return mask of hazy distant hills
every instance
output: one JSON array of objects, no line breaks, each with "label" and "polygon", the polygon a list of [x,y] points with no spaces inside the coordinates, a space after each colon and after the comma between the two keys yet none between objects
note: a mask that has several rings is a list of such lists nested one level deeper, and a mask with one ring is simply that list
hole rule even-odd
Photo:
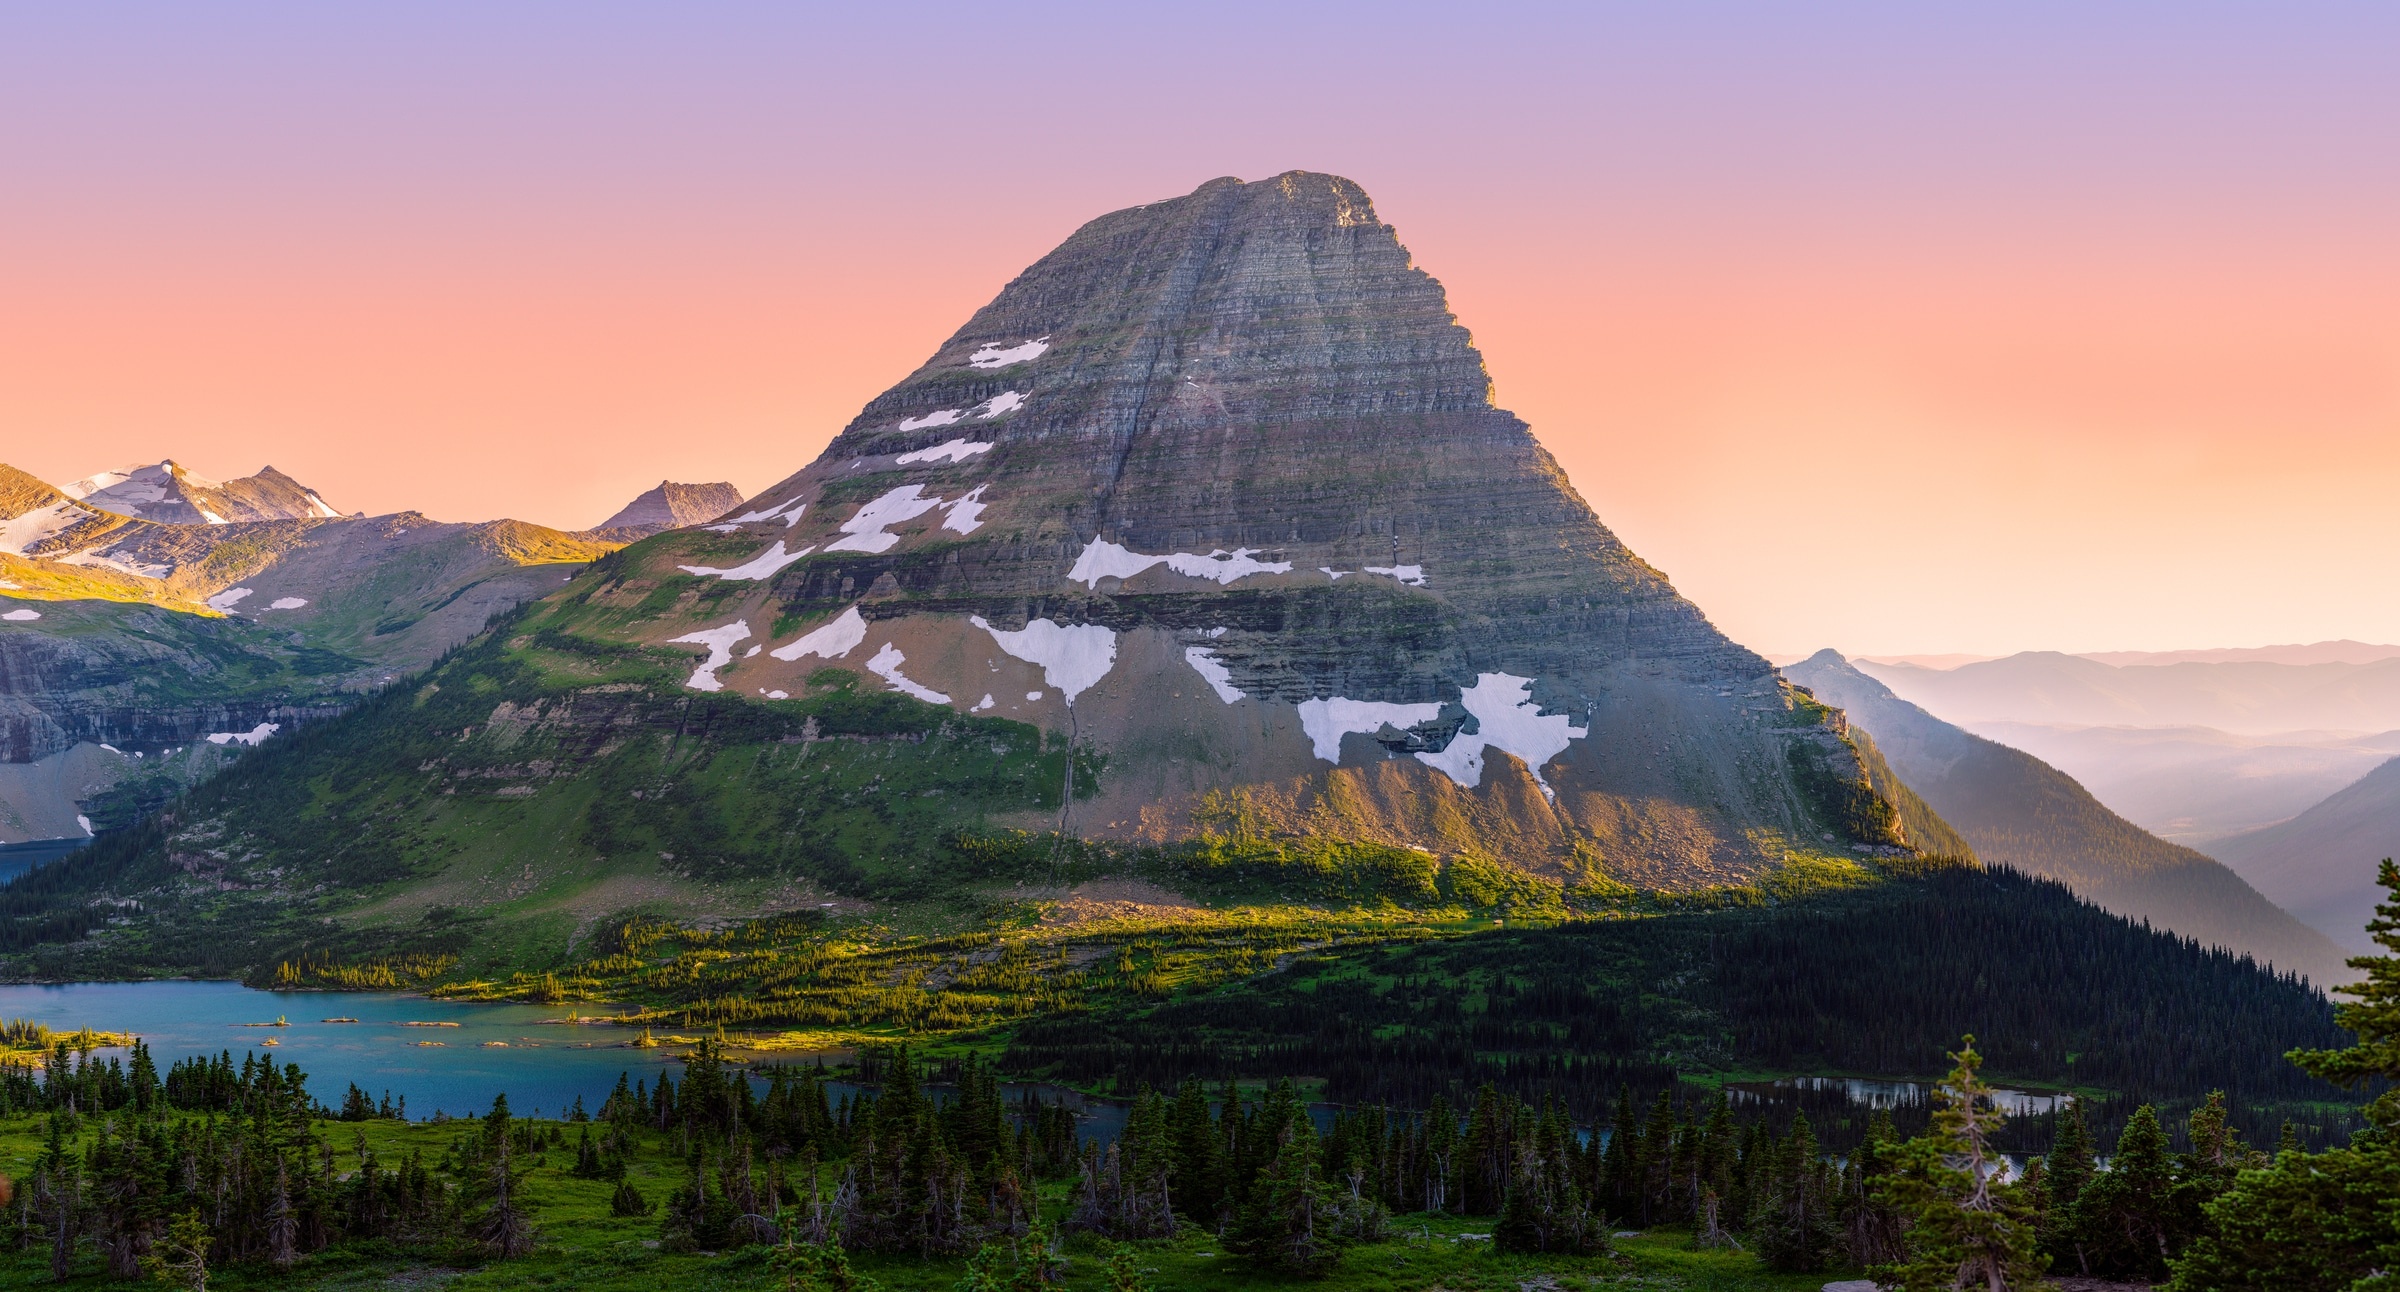
[{"label": "hazy distant hills", "polygon": [[2287,822],[2210,843],[2207,850],[2234,868],[2271,899],[2355,951],[2374,950],[2364,928],[2382,894],[2374,880],[2376,861],[2400,855],[2400,758],[2381,764],[2362,778]]},{"label": "hazy distant hills", "polygon": [[2031,753],[2075,778],[2113,810],[2163,838],[2207,851],[2208,842],[2291,819],[2400,753],[2400,731],[2368,735],[2338,732],[2292,732],[2269,736],[2244,735],[2205,727],[2072,727],[2006,722],[1961,723],[1977,734]]},{"label": "hazy distant hills", "polygon": [[2005,722],[2084,726],[2206,726],[2230,732],[2260,734],[2309,730],[2375,732],[2400,728],[2400,653],[2364,662],[2287,663],[2253,659],[2122,665],[2057,652],[2028,652],[1945,670],[1906,665],[1861,663],[1858,670],[1885,683],[1895,694],[1957,725]]},{"label": "hazy distant hills", "polygon": [[2222,863],[2198,852],[2158,839],[2111,811],[2071,778],[2032,755],[1989,740],[1936,718],[1828,650],[1785,669],[1785,675],[1847,711],[1853,723],[1866,729],[1901,778],[1972,845],[1981,860],[2060,880],[2109,909],[2214,944],[2235,948],[2322,982],[2348,979],[2339,948],[2324,934],[2279,908]]}]

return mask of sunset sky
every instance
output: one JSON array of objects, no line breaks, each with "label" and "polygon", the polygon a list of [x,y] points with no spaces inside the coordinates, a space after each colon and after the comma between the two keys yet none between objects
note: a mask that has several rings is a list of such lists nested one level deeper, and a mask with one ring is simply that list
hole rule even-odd
[{"label": "sunset sky", "polygon": [[1230,176],[1326,169],[1361,182],[1479,339],[1503,404],[1529,421],[1603,519],[1736,638],[1766,651],[1955,652],[2186,648],[2350,637],[2400,642],[2400,5],[1609,5],[623,5],[619,4],[19,4],[0,7],[0,460],[55,481],[168,455],[215,477],[274,464],[344,508],[589,526],[662,477],[761,488],[805,464],[864,401],[909,371],[1008,279],[1091,216]]}]

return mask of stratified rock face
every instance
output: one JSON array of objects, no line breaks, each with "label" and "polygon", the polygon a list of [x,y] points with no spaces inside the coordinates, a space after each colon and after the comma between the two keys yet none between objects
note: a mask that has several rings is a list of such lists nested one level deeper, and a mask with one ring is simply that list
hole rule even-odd
[{"label": "stratified rock face", "polygon": [[64,493],[93,507],[154,522],[176,524],[223,524],[250,521],[336,518],[341,515],[312,490],[269,466],[249,477],[221,482],[201,478],[172,460],[102,472],[64,487]]},{"label": "stratified rock face", "polygon": [[869,404],[816,462],[704,532],[673,535],[629,552],[618,598],[698,578],[682,610],[642,636],[709,654],[691,684],[773,699],[828,664],[867,670],[884,687],[958,709],[1035,721],[1097,747],[1107,760],[1099,798],[1075,805],[1063,824],[1086,834],[1171,839],[1223,815],[1451,851],[1477,849],[1536,867],[1600,858],[1628,878],[1677,883],[1742,873],[1796,843],[1897,844],[1896,834],[1831,804],[1860,774],[1835,716],[1797,707],[1765,660],[1731,642],[1600,524],[1523,422],[1497,407],[1470,336],[1355,183],[1299,172],[1256,183],[1217,179],[1187,196],[1095,219],[1012,282],[915,372]]},{"label": "stratified rock face", "polygon": [[637,531],[644,534],[703,523],[726,513],[743,500],[738,488],[729,483],[688,484],[666,481],[643,493],[595,529],[599,531]]}]

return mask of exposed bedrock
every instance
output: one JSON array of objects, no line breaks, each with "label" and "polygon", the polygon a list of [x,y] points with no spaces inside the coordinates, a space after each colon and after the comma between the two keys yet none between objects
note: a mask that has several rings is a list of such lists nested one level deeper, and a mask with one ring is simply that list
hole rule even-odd
[{"label": "exposed bedrock", "polygon": [[[1195,796],[1247,785],[1288,808],[1288,820],[1427,846],[1508,851],[1535,865],[1599,852],[1615,869],[1670,884],[1742,871],[1796,846],[1891,846],[1901,841],[1882,810],[1843,800],[1861,773],[1838,717],[1793,694],[1763,658],[1731,641],[1598,521],[1524,423],[1495,405],[1482,358],[1429,277],[1350,180],[1298,172],[1255,183],[1215,180],[1188,195],[1094,219],[1020,275],[914,372],[868,405],[815,462],[706,529],[668,535],[627,553],[592,603],[651,611],[634,635],[697,650],[743,626],[694,681],[772,700],[831,663],[964,710],[1034,719],[1110,754],[1102,802],[1070,811],[1070,829],[1156,836],[1192,829]],[[1054,636],[1054,629],[1105,628],[1114,654],[1073,703],[1040,652],[1100,639]],[[772,654],[853,607],[867,630],[855,651]]]}]

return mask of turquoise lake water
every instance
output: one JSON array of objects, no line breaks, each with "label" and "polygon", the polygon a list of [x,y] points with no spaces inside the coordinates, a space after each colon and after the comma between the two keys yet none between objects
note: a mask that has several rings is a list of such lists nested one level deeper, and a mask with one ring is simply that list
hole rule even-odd
[{"label": "turquoise lake water", "polygon": [[[595,1114],[620,1075],[654,1084],[661,1072],[681,1078],[675,1047],[631,1048],[637,1029],[565,1022],[575,1007],[448,1002],[390,993],[270,992],[224,982],[154,981],[47,985],[0,985],[0,1018],[34,1020],[61,1031],[81,1028],[136,1033],[147,1043],[162,1074],[179,1058],[230,1052],[237,1065],[247,1053],[300,1065],[316,1100],[337,1107],[351,1082],[375,1099],[404,1097],[410,1119],[481,1114],[504,1091],[516,1115],[561,1117],[578,1097]],[[1077,1108],[1082,1137],[1107,1142],[1123,1127],[1125,1106],[1045,1084],[1007,1083],[1002,1090],[1012,1099],[1028,1092]],[[761,1062],[807,1064],[814,1056],[777,1053]],[[858,1092],[854,1084],[831,1082],[834,1097]],[[123,1057],[122,1050],[103,1049],[97,1055]],[[258,1027],[280,1017],[287,1026]]]},{"label": "turquoise lake water", "polygon": [[[503,1090],[519,1114],[561,1115],[578,1095],[595,1111],[622,1072],[648,1082],[679,1067],[668,1048],[627,1048],[632,1028],[562,1024],[570,1008],[507,1004],[466,1004],[393,994],[259,991],[228,982],[169,982],[0,985],[0,1018],[28,1018],[65,1031],[84,1026],[140,1034],[163,1073],[176,1058],[230,1051],[237,1064],[247,1052],[299,1065],[308,1075],[308,1088],[319,1101],[336,1106],[353,1081],[376,1098],[404,1096],[412,1119],[483,1112]],[[288,1027],[245,1027],[282,1016]],[[356,1023],[323,1022],[333,1017],[355,1017]],[[418,1027],[409,1023],[448,1023],[456,1026]]]}]

